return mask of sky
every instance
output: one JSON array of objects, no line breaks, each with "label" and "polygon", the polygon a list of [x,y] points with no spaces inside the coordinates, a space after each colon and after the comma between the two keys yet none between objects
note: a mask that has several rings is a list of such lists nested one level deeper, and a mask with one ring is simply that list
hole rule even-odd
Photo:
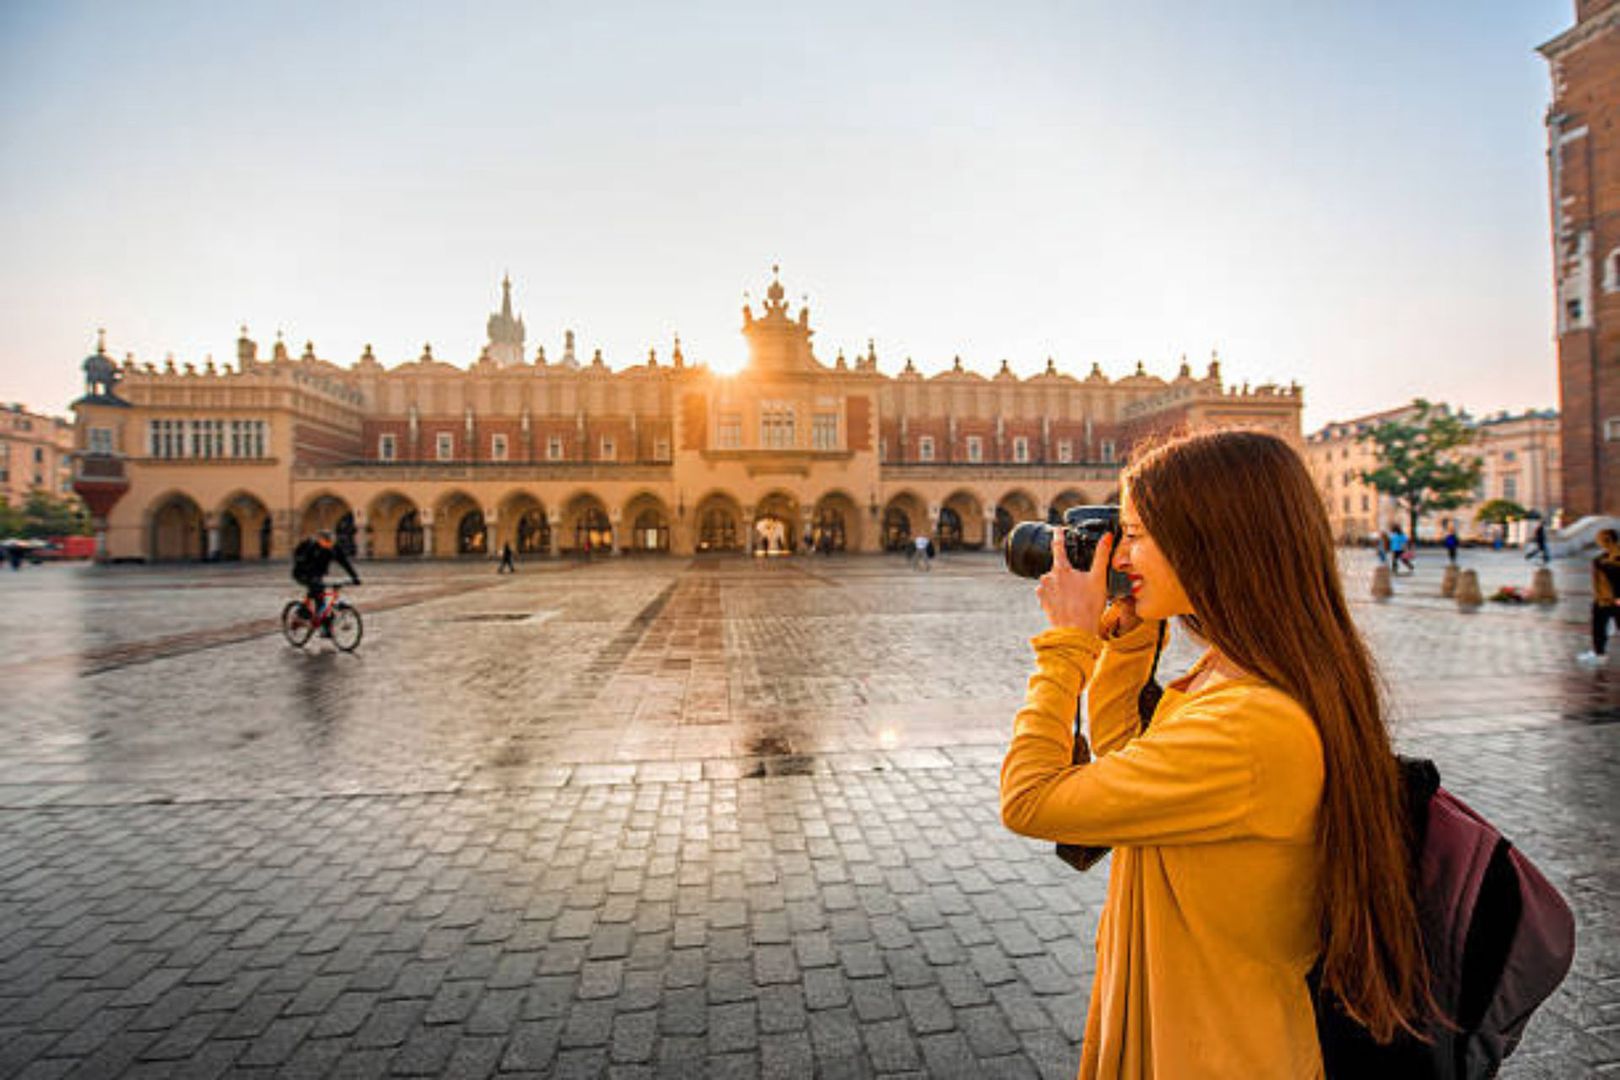
[{"label": "sky", "polygon": [[0,400],[63,413],[82,387],[79,365],[105,326],[109,352],[146,361],[231,360],[240,324],[268,351],[276,336],[347,366],[369,342],[386,366],[433,354],[461,366],[476,360],[507,272],[533,348],[558,357],[566,329],[616,368],[665,357],[677,332],[687,358],[727,369],[744,359],[739,306],[768,287],[774,263],[796,307],[807,295],[820,358],[876,345],[880,370],[968,368],[1036,374],[1052,356],[1063,371],[1174,375],[1184,354],[1199,373],[1217,349],[1227,384],[1300,381],[1307,429],[1423,396],[1482,413],[1557,406],[1543,117],[1551,93],[1546,63],[1533,49],[1573,23],[1573,0],[1119,2],[521,3],[96,2],[9,0],[0,7]]}]

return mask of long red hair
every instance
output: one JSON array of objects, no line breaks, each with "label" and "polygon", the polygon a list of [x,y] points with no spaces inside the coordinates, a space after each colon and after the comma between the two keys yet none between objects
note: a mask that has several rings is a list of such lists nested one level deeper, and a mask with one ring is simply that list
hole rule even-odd
[{"label": "long red hair", "polygon": [[1326,510],[1302,459],[1287,441],[1262,431],[1224,430],[1181,435],[1137,453],[1122,479],[1144,528],[1167,557],[1192,604],[1191,628],[1233,662],[1289,694],[1312,716],[1324,753],[1325,783],[1318,821],[1323,988],[1335,995],[1344,1011],[1383,1043],[1403,1030],[1419,1032],[1433,1008],[1413,891],[1398,776],[1373,660],[1347,608]]}]

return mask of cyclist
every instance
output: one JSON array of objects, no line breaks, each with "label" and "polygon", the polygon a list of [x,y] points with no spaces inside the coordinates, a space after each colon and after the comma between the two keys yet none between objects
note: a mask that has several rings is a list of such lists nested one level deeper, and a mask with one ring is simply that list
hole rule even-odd
[{"label": "cyclist", "polygon": [[[352,584],[359,585],[361,581],[342,547],[335,543],[332,531],[322,530],[313,536],[306,538],[297,545],[293,554],[292,579],[306,587],[306,605],[312,620],[320,618],[325,586],[324,579],[334,560],[348,573]],[[322,623],[321,632],[324,637],[331,637],[330,624]]]}]

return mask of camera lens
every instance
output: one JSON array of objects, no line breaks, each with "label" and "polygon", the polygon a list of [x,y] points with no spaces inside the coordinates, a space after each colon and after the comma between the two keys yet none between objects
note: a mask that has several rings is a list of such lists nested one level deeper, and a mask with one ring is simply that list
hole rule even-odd
[{"label": "camera lens", "polygon": [[1007,569],[1016,575],[1036,580],[1052,569],[1052,527],[1044,522],[1027,521],[1018,524],[1008,534],[1004,542],[1004,556]]}]

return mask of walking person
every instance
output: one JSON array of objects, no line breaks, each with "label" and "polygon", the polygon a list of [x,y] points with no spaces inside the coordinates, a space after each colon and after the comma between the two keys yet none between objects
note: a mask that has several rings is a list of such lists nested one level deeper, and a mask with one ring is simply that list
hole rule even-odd
[{"label": "walking person", "polygon": [[1446,527],[1443,543],[1450,565],[1457,566],[1457,558],[1460,541],[1453,521],[1448,521]]},{"label": "walking person", "polygon": [[513,549],[509,541],[503,545],[500,564],[497,571],[498,575],[505,572],[515,573],[515,565]]},{"label": "walking person", "polygon": [[924,534],[918,534],[913,539],[913,554],[914,568],[923,571],[931,570],[931,558],[929,552],[932,545],[930,539]]},{"label": "walking person", "polygon": [[1547,532],[1544,520],[1538,519],[1532,538],[1531,545],[1525,555],[1526,559],[1539,558],[1544,566],[1550,564],[1550,554],[1547,539]]},{"label": "walking person", "polygon": [[1415,568],[1410,551],[1410,541],[1402,528],[1399,524],[1393,524],[1390,530],[1389,544],[1390,548],[1390,563],[1392,575],[1398,574],[1400,565],[1404,562],[1409,573],[1415,573]]},{"label": "walking person", "polygon": [[1602,529],[1596,536],[1601,551],[1592,564],[1593,601],[1591,607],[1591,650],[1580,653],[1576,658],[1580,663],[1595,665],[1605,664],[1610,621],[1620,624],[1620,536],[1614,529]]},{"label": "walking person", "polygon": [[[1324,1069],[1308,975],[1319,970],[1322,993],[1382,1042],[1423,1026],[1431,1012],[1421,934],[1410,880],[1399,779],[1372,661],[1345,600],[1327,515],[1305,464],[1286,441],[1269,433],[1227,430],[1188,435],[1134,456],[1122,479],[1121,539],[1103,538],[1087,571],[1071,568],[1059,533],[1054,536],[1052,568],[1035,590],[1050,627],[1032,640],[1036,663],[1001,771],[1002,821],[1019,834],[1062,843],[1114,847],[1082,1048],[1080,1077],[1320,1078]],[[1191,669],[1167,688],[1145,727],[1137,708],[1165,621],[1175,616],[1208,647]],[[1075,757],[1073,718],[1084,691],[1092,754]],[[1130,580],[1130,596],[1108,601],[1109,558]],[[1266,538],[1264,558],[1255,558],[1254,537]]]}]

